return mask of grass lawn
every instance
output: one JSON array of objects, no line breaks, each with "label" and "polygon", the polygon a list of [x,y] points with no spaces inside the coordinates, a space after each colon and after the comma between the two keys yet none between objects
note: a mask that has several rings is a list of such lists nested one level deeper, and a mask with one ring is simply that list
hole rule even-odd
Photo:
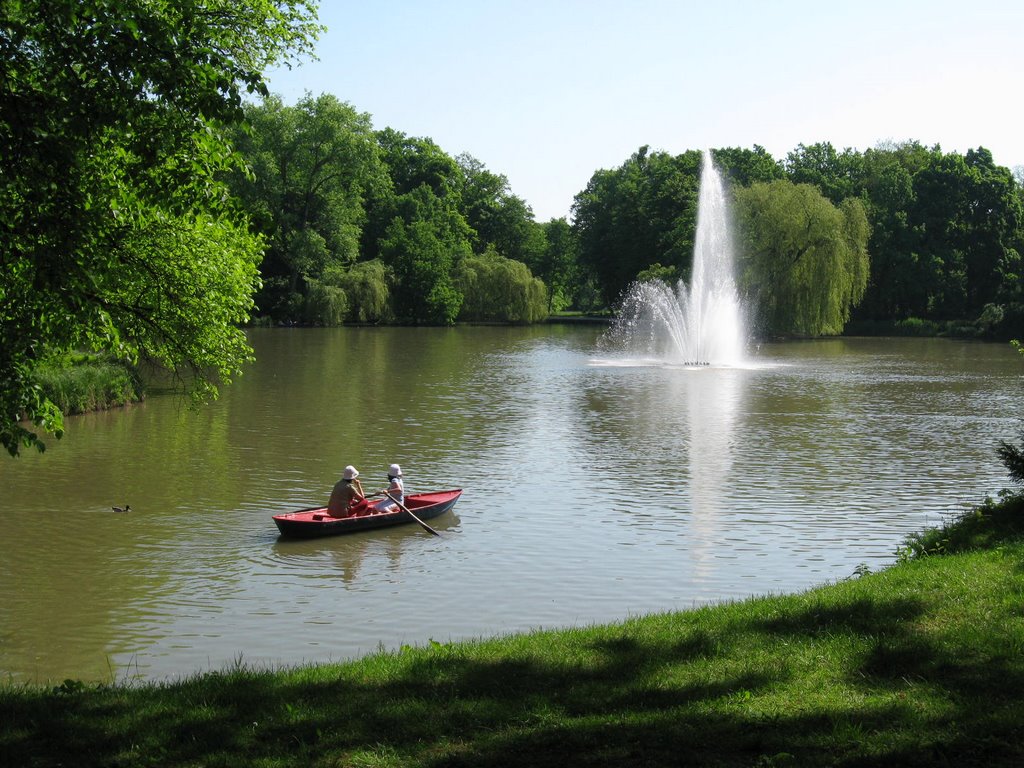
[{"label": "grass lawn", "polygon": [[238,668],[163,684],[94,686],[68,681],[54,688],[10,687],[0,690],[0,765],[9,766],[762,766],[1024,765],[1024,501],[1017,497],[987,505],[948,528],[913,538],[903,561],[889,569],[795,595],[767,597],[686,612],[646,616],[611,625],[519,635],[472,643],[442,644],[371,656],[352,663],[274,670]]}]

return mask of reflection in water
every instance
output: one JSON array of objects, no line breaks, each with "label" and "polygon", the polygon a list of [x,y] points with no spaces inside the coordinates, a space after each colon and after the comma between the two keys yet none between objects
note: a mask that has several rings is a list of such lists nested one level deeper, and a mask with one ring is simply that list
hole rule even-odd
[{"label": "reflection in water", "polygon": [[690,427],[690,441],[688,485],[693,519],[690,536],[693,543],[694,577],[704,581],[714,573],[713,555],[719,545],[720,515],[731,484],[736,420],[741,403],[743,370],[715,368],[693,371],[685,385]]},{"label": "reflection in water", "polygon": [[[765,346],[748,367],[688,369],[591,359],[602,329],[554,326],[535,328],[253,330],[258,362],[210,407],[193,412],[172,397],[154,397],[139,407],[70,419],[67,436],[44,453],[0,463],[0,674],[12,680],[160,678],[226,666],[241,654],[247,662],[274,664],[345,658],[388,647],[594,622],[759,593],[799,589],[887,563],[904,535],[1006,484],[993,445],[1015,437],[1024,395],[1019,386],[1020,360],[1010,347],[931,340],[836,340]],[[458,514],[432,520],[440,539],[411,526],[311,542],[280,542],[270,515],[324,502],[342,467],[352,462],[368,481],[385,482],[388,463],[402,464],[409,492],[462,486]],[[131,503],[132,513],[114,514],[110,506]]]},{"label": "reflection in water", "polygon": [[[635,457],[629,472],[630,478],[641,478],[639,497],[635,488],[623,489],[619,502],[653,532],[686,540],[687,561],[678,576],[691,584],[712,580],[720,567],[715,561],[722,548],[722,513],[734,504],[730,496],[739,483],[733,474],[734,455],[737,449],[737,420],[743,405],[745,383],[756,367],[687,367],[625,359],[613,360],[590,360],[597,374],[595,382],[614,376],[614,385],[600,384],[585,389],[583,409],[592,416],[587,429],[598,434],[598,442],[619,447],[615,455]],[[612,439],[606,432],[613,426],[618,434]]]},{"label": "reflection in water", "polygon": [[[364,560],[369,557],[380,557],[391,571],[397,573],[402,565],[402,556],[411,536],[422,537],[421,529],[413,524],[399,528],[374,530],[360,533],[315,539],[302,540],[276,539],[270,550],[270,565],[293,577],[320,579],[334,581],[339,577],[346,586],[356,589],[360,584],[360,570]],[[447,513],[434,527],[441,531],[456,530],[460,521],[455,513]]]}]

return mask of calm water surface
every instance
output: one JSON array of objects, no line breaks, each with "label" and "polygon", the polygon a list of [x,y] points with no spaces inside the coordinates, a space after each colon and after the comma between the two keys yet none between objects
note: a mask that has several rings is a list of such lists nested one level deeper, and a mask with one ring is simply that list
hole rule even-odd
[{"label": "calm water surface", "polygon": [[[1021,359],[1010,347],[936,340],[844,340],[762,345],[743,369],[672,368],[597,352],[600,328],[525,328],[260,330],[250,333],[259,360],[214,405],[193,412],[174,396],[153,397],[138,407],[69,419],[67,436],[44,453],[0,462],[0,674],[12,681],[163,679],[242,662],[270,666],[350,658],[382,648],[498,635],[541,627],[577,626],[771,592],[792,591],[848,577],[860,566],[885,567],[905,536],[1002,488],[1007,482],[994,450],[1000,439],[1016,439],[1024,398]],[[454,513],[432,522],[442,537],[430,537],[417,526],[309,542],[279,541],[270,515],[323,502],[345,463],[359,466],[366,490],[382,488],[388,463],[402,463],[409,491],[462,487],[465,492]],[[110,507],[127,503],[133,511],[117,515]]]}]

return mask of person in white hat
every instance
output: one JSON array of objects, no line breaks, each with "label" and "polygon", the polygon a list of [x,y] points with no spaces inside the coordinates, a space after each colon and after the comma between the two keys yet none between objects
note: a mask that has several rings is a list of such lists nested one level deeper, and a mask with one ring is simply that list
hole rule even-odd
[{"label": "person in white hat", "polygon": [[359,472],[354,466],[350,465],[345,467],[342,478],[334,486],[327,506],[328,514],[333,517],[344,517],[366,513],[368,505],[359,480],[358,481]]},{"label": "person in white hat", "polygon": [[375,510],[381,512],[396,512],[399,508],[398,504],[404,504],[404,486],[401,468],[398,464],[391,464],[388,470],[389,487],[373,495],[380,495],[389,494],[392,498],[385,495],[383,499],[375,505]]}]

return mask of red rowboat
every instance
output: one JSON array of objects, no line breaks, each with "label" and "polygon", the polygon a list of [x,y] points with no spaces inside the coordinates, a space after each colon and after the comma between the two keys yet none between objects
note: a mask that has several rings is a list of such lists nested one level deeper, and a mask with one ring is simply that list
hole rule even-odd
[{"label": "red rowboat", "polygon": [[334,518],[329,516],[325,507],[308,509],[272,516],[282,537],[297,538],[310,538],[343,534],[408,523],[435,518],[453,508],[462,493],[461,488],[443,491],[405,495],[404,504],[408,511],[400,509],[394,512],[376,513],[344,518]]}]

